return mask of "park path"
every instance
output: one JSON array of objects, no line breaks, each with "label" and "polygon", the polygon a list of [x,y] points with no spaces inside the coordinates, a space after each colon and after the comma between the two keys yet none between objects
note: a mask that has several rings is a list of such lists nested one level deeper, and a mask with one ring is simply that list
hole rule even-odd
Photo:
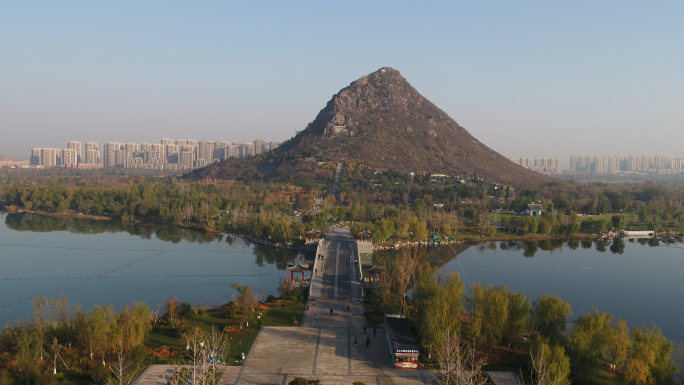
[{"label": "park path", "polygon": [[339,188],[341,177],[344,167],[345,162],[343,161],[339,161],[337,165],[336,172],[335,174],[333,187],[330,192],[336,199],[339,199]]},{"label": "park path", "polygon": [[[418,370],[396,370],[391,361],[389,348],[384,329],[378,329],[374,335],[372,328],[364,330],[365,323],[364,310],[361,294],[358,266],[355,262],[358,257],[356,246],[348,228],[333,228],[324,241],[324,259],[316,259],[314,279],[301,327],[264,327],[259,334],[234,384],[286,384],[297,376],[321,380],[322,384],[349,384],[358,381],[368,384],[424,384],[430,376]],[[370,344],[365,343],[370,337]]]},{"label": "park path", "polygon": [[[285,385],[296,377],[321,380],[322,385],[351,384],[358,381],[370,385],[412,385],[436,383],[432,371],[394,369],[385,330],[379,327],[375,333],[372,329],[366,329],[358,266],[355,262],[358,257],[358,251],[349,229],[336,227],[324,240],[323,254],[326,259],[316,259],[310,294],[301,327],[262,327],[242,367],[226,367],[217,385],[241,385],[262,384]],[[147,370],[134,385],[166,385],[172,367],[156,366]]]}]

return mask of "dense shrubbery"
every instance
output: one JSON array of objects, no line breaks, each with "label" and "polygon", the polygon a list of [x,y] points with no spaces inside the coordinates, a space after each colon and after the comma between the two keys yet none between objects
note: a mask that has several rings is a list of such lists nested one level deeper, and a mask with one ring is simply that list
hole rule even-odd
[{"label": "dense shrubbery", "polygon": [[[532,349],[535,357],[548,359],[547,364],[555,367],[558,383],[566,383],[571,376],[574,383],[591,384],[602,367],[609,364],[613,365],[625,383],[637,385],[670,383],[678,370],[671,360],[672,345],[655,326],[635,327],[630,331],[625,320],[614,321],[611,315],[598,312],[580,316],[568,326],[568,318],[573,314],[570,305],[555,296],[543,294],[533,303],[523,294],[510,291],[505,285],[496,286],[479,284],[472,285],[469,294],[465,295],[465,287],[458,274],[453,272],[448,276],[442,276],[427,264],[421,251],[414,250],[391,256],[383,254],[378,262],[385,268],[386,282],[375,290],[369,301],[371,308],[390,313],[404,313],[415,321],[419,339],[424,347],[436,357],[441,357],[441,349],[453,348],[447,343],[454,337],[488,348],[501,345],[518,349]],[[411,298],[405,297],[411,287]]]}]

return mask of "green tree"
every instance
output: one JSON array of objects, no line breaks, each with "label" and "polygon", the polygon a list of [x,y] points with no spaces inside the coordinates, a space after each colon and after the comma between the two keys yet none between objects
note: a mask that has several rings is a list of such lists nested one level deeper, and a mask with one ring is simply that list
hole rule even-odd
[{"label": "green tree", "polygon": [[494,288],[486,286],[485,291],[484,299],[481,304],[482,316],[485,321],[482,325],[482,336],[484,340],[492,344],[501,340],[506,329],[508,318],[508,310],[509,306],[508,301],[507,290],[505,286],[499,286]]},{"label": "green tree", "polygon": [[612,211],[612,207],[610,201],[606,196],[602,195],[599,197],[598,204],[598,209],[599,213],[608,213]]},{"label": "green tree", "polygon": [[572,330],[568,337],[568,346],[567,351],[570,358],[572,371],[575,377],[582,383],[586,383],[599,372],[601,365],[601,356],[608,346],[610,331],[611,329],[610,322],[613,317],[605,313],[599,313],[596,309],[593,313],[577,318],[574,322]]},{"label": "green tree", "polygon": [[554,198],[553,202],[555,206],[555,207],[560,213],[565,212],[571,208],[571,204],[568,198],[564,196],[560,196],[555,198]]},{"label": "green tree", "polygon": [[532,381],[532,385],[570,385],[568,377],[570,373],[570,361],[562,347],[558,346],[551,347],[546,343],[540,340],[536,340],[533,344],[530,352]]},{"label": "green tree", "polygon": [[607,232],[608,228],[608,225],[606,220],[604,219],[602,219],[598,221],[598,233],[602,234]]},{"label": "green tree", "polygon": [[434,269],[427,267],[422,273],[419,282],[415,285],[414,296],[419,322],[420,334],[424,344],[432,346],[446,335],[459,335],[463,309],[465,288],[458,273],[452,272],[444,279],[440,279]]},{"label": "green tree", "polygon": [[561,342],[562,336],[566,329],[568,317],[573,314],[570,305],[556,296],[543,294],[534,303],[532,309],[532,324],[537,333],[555,344]]},{"label": "green tree", "polygon": [[626,359],[628,350],[631,344],[629,332],[629,329],[625,320],[619,320],[616,324],[611,326],[607,333],[608,356],[612,364],[616,366],[622,366]]},{"label": "green tree", "polygon": [[672,348],[672,344],[664,337],[659,329],[654,325],[650,327],[634,328],[631,333],[631,346],[628,351],[627,360],[624,372],[624,377],[627,383],[635,385],[644,385],[672,383],[672,377],[678,370],[677,366],[671,361]]},{"label": "green tree", "polygon": [[616,214],[618,215],[613,215],[611,218],[612,223],[615,230],[623,230],[625,227],[626,223],[626,219],[624,215]]},{"label": "green tree", "polygon": [[231,283],[230,287],[236,290],[239,294],[238,298],[237,298],[238,316],[237,315],[238,324],[243,325],[248,323],[254,313],[254,309],[256,305],[257,299],[256,293],[252,290],[250,284],[242,286],[237,283]]},{"label": "green tree", "polygon": [[656,232],[660,231],[661,227],[661,226],[660,222],[654,220],[654,221],[649,222],[649,229],[655,232]]},{"label": "green tree", "polygon": [[539,227],[539,223],[538,219],[533,216],[530,216],[527,220],[527,229],[530,234],[534,234],[537,233]]},{"label": "green tree", "polygon": [[527,334],[529,326],[529,317],[531,308],[530,303],[526,296],[522,293],[519,293],[508,291],[508,318],[506,324],[504,335],[504,341],[508,342],[509,347],[511,343],[517,343],[521,340],[523,336]]}]

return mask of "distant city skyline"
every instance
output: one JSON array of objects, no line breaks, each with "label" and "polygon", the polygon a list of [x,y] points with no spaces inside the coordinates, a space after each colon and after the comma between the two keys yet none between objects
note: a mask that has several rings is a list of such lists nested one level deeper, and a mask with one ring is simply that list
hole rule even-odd
[{"label": "distant city skyline", "polygon": [[[97,142],[91,142],[67,141],[65,147],[60,148],[40,147],[34,147],[29,150],[28,162],[22,165],[14,164],[18,167],[48,168],[57,167],[89,169],[98,168],[118,168],[169,171],[186,171],[206,166],[216,161],[224,160],[233,157],[251,157],[276,149],[280,143],[273,141],[267,142],[261,139],[248,142],[211,141],[205,140],[160,138],[157,143],[113,142],[102,143],[101,152]],[[0,155],[0,159],[13,163],[22,163],[8,159],[12,155]]]},{"label": "distant city skyline", "polygon": [[95,142],[153,142],[161,136],[186,137],[189,131],[198,140],[227,137],[243,142],[261,137],[283,142],[308,126],[333,95],[353,81],[386,65],[395,68],[422,94],[490,148],[508,157],[568,158],[572,155],[610,154],[682,157],[681,143],[684,138],[684,76],[684,51],[678,48],[684,39],[683,2],[473,2],[389,3],[374,1],[257,3],[204,1],[191,3],[158,1],[68,2],[8,2],[0,15],[0,47],[4,55],[0,67],[0,152],[23,158],[39,137],[43,147],[60,148],[66,140],[86,139]]}]

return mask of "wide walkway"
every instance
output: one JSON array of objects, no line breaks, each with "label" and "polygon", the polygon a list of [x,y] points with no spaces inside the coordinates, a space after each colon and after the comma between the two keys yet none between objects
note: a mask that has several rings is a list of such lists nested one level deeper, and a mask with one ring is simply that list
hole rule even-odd
[{"label": "wide walkway", "polygon": [[[365,321],[358,267],[355,261],[358,257],[356,247],[348,228],[335,228],[324,242],[324,259],[316,259],[309,298],[301,327],[262,327],[242,367],[230,367],[225,370],[217,385],[271,384],[284,385],[299,376],[311,379],[319,379],[323,385],[350,384],[359,381],[368,385],[393,384],[412,385],[436,383],[431,372],[418,370],[406,370],[394,369],[384,328],[378,328],[375,333],[371,328],[364,331]],[[150,369],[133,385],[165,385],[174,368],[159,366]]]},{"label": "wide walkway", "polygon": [[[301,328],[281,327],[263,327],[243,366],[237,376],[235,384],[286,384],[298,375],[310,379],[320,379],[322,384],[350,384],[358,380],[367,384],[420,384],[429,383],[430,375],[418,370],[398,370],[393,367],[384,329],[377,329],[376,334],[369,328],[364,334],[365,318],[359,282],[356,249],[348,228],[337,228],[328,235],[325,245],[324,259],[317,259],[315,268],[317,272],[312,281],[311,293]],[[365,344],[370,336],[370,345]]]}]

